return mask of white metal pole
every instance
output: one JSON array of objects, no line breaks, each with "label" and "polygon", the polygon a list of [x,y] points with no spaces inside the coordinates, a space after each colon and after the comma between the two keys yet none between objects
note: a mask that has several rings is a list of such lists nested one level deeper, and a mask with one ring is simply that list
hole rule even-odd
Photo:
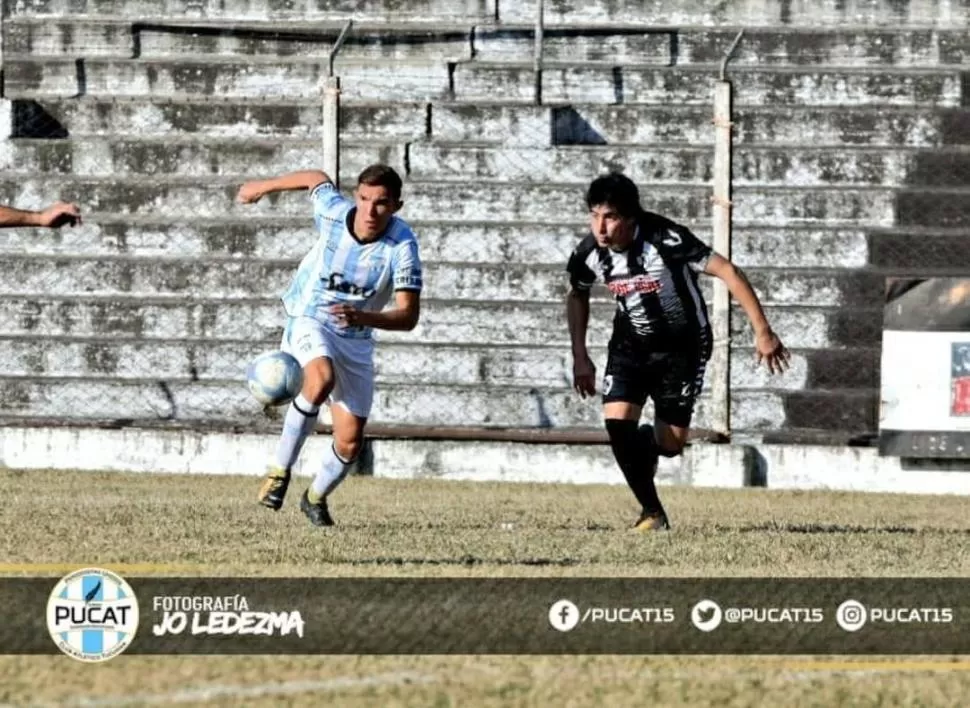
[{"label": "white metal pole", "polygon": [[[723,81],[717,84],[715,90],[714,114],[715,134],[713,203],[713,249],[725,258],[731,258],[731,129],[730,120],[731,84]],[[714,346],[709,368],[713,406],[712,425],[717,432],[727,435],[730,431],[730,295],[724,282],[714,278],[712,323]]]},{"label": "white metal pole", "polygon": [[[731,259],[732,232],[732,85],[726,78],[726,66],[743,34],[743,29],[737,36],[723,59],[720,80],[715,86],[714,99],[714,121],[715,131],[713,205],[713,249],[727,259]],[[731,348],[731,301],[730,294],[724,282],[714,278],[712,309],[713,351],[709,365],[710,387],[712,399],[712,426],[716,432],[726,435],[731,433],[731,370],[730,366]]]},{"label": "white metal pole", "polygon": [[353,24],[353,20],[348,20],[342,30],[330,52],[328,60],[328,74],[323,91],[323,143],[322,147],[323,161],[323,170],[339,188],[340,172],[339,147],[340,119],[340,78],[334,75],[334,60]]},{"label": "white metal pole", "polygon": [[544,0],[537,0],[537,9],[534,44],[534,101],[537,106],[542,104],[543,47],[544,33]]},{"label": "white metal pole", "polygon": [[323,170],[332,179],[334,184],[339,187],[339,142],[340,78],[331,76],[327,79],[323,97]]}]

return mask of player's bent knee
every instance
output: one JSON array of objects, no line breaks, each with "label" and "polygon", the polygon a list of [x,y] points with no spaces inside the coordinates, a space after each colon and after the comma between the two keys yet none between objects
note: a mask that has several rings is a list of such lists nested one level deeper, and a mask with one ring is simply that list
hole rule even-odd
[{"label": "player's bent knee", "polygon": [[676,457],[682,454],[684,448],[684,444],[675,444],[673,445],[667,444],[658,446],[658,453],[662,456],[668,458]]},{"label": "player's bent knee", "polygon": [[345,460],[349,461],[355,459],[358,455],[362,446],[362,437],[346,438],[334,437],[334,447],[338,455]]},{"label": "player's bent knee", "polygon": [[658,419],[655,426],[658,452],[661,456],[669,458],[678,456],[682,453],[686,445],[689,432],[689,428],[685,425],[675,425]]},{"label": "player's bent knee", "polygon": [[319,358],[308,362],[304,368],[304,380],[302,396],[317,405],[323,405],[333,389],[333,370],[327,359]]}]

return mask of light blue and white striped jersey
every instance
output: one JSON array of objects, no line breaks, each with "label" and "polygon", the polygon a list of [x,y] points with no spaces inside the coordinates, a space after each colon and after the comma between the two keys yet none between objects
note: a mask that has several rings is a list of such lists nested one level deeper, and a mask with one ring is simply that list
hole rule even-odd
[{"label": "light blue and white striped jersey", "polygon": [[423,285],[422,270],[417,241],[409,226],[395,215],[381,238],[369,243],[361,243],[351,232],[347,222],[355,203],[341,194],[331,182],[316,186],[310,195],[318,236],[317,241],[301,262],[289,287],[281,298],[288,316],[313,316],[337,335],[354,338],[371,338],[372,332],[370,327],[339,327],[327,310],[331,305],[345,303],[362,310],[381,311],[395,290],[421,291]]}]

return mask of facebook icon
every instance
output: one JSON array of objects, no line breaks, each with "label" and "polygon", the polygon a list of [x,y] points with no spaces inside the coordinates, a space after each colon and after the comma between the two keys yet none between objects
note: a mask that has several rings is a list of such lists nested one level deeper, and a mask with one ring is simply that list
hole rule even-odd
[{"label": "facebook icon", "polygon": [[548,615],[549,621],[553,628],[561,632],[567,632],[575,628],[578,624],[580,620],[580,612],[578,607],[570,601],[562,598],[551,605]]}]

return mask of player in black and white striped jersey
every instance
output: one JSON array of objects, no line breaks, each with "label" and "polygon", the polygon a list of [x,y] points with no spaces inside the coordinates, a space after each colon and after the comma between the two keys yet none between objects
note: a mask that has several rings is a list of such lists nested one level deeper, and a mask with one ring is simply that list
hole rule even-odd
[{"label": "player in black and white striped jersey", "polygon": [[[638,187],[622,174],[611,174],[593,180],[585,197],[590,213],[591,231],[571,254],[567,268],[570,280],[567,312],[574,362],[574,387],[582,397],[596,395],[596,372],[586,347],[590,288],[600,280],[617,301],[603,386],[604,418],[613,453],[643,511],[634,528],[645,530],[670,528],[667,516],[657,494],[654,477],[659,456],[678,456],[686,443],[696,400],[702,388],[706,365],[712,351],[712,331],[696,276],[702,272],[722,279],[750,319],[754,329],[757,357],[774,373],[787,369],[790,355],[769,325],[757,296],[742,271],[698,239],[689,229],[664,217],[641,209]],[[647,397],[654,401],[655,422],[637,429]]]}]

